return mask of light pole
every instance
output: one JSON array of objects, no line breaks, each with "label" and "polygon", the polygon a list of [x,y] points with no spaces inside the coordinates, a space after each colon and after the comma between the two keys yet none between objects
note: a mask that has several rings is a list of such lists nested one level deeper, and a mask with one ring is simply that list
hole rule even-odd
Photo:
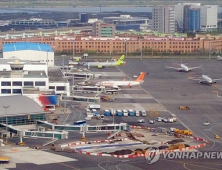
[{"label": "light pole", "polygon": [[63,73],[64,71],[64,57],[67,55],[61,55],[63,58]]},{"label": "light pole", "polygon": [[6,144],[8,141],[7,136],[8,128],[8,124],[7,113],[7,109],[11,106],[2,106],[5,108],[6,122]]},{"label": "light pole", "polygon": [[141,40],[140,39],[141,51],[141,59],[142,61],[143,57],[142,50],[143,52],[142,44]]},{"label": "light pole", "polygon": [[74,43],[75,41],[73,37],[73,59],[74,61],[75,49],[75,45],[74,47],[75,44]]},{"label": "light pole", "polygon": [[127,40],[123,40],[125,41],[125,56],[127,56]]},{"label": "light pole", "polygon": [[209,60],[211,60],[211,41],[209,41]]}]

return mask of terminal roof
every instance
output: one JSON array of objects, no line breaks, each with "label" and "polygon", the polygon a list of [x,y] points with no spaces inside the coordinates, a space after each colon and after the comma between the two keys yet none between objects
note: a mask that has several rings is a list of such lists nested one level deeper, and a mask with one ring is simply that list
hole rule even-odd
[{"label": "terminal roof", "polygon": [[26,50],[40,51],[49,52],[53,52],[53,50],[50,46],[46,44],[35,43],[23,42],[19,42],[21,43],[17,43],[5,44],[3,46],[3,52],[21,51]]},{"label": "terminal roof", "polygon": [[0,117],[5,117],[6,113],[6,109],[3,107],[9,106],[7,109],[7,115],[9,116],[13,116],[29,114],[42,113],[44,112],[44,110],[38,103],[31,99],[25,96],[21,96],[19,95],[17,96],[8,96],[0,97]]}]

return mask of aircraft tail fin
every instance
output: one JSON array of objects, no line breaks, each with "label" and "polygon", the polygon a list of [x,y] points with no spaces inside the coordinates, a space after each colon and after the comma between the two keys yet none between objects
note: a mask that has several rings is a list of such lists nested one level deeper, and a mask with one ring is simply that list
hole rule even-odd
[{"label": "aircraft tail fin", "polygon": [[117,61],[118,64],[123,64],[124,62],[125,55],[122,55]]},{"label": "aircraft tail fin", "polygon": [[145,76],[145,72],[141,72],[140,76],[134,81],[137,81],[142,82]]}]

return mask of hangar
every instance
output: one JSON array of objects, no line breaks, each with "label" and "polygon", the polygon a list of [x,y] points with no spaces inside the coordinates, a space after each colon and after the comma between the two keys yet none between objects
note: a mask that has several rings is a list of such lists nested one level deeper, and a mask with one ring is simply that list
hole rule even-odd
[{"label": "hangar", "polygon": [[43,62],[47,64],[47,66],[53,67],[54,65],[54,52],[52,48],[48,45],[47,44],[33,43],[25,42],[22,42],[18,43],[4,44],[2,48],[3,54],[3,58],[6,59],[16,59],[32,61],[39,62]]}]

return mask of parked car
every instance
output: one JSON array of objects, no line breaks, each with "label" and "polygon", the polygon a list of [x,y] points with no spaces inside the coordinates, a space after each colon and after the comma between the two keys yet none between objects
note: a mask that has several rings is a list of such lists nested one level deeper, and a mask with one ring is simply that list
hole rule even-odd
[{"label": "parked car", "polygon": [[105,117],[106,116],[110,116],[111,114],[110,110],[106,109],[104,112]]},{"label": "parked car", "polygon": [[123,114],[122,110],[117,110],[116,112],[117,116],[121,116],[119,117],[123,116]]},{"label": "parked car", "polygon": [[142,110],[141,112],[141,116],[144,117],[146,117],[147,116],[146,111]]},{"label": "parked car", "polygon": [[153,120],[149,120],[149,122],[150,124],[154,124],[156,122]]},{"label": "parked car", "polygon": [[139,117],[140,115],[139,111],[137,109],[135,112],[135,116]]},{"label": "parked car", "polygon": [[134,116],[135,115],[133,110],[131,109],[128,110],[128,115],[130,116]]},{"label": "parked car", "polygon": [[168,123],[168,119],[164,118],[161,120],[166,123]]},{"label": "parked car", "polygon": [[159,122],[160,122],[164,119],[160,117],[159,117],[158,116],[156,120]]},{"label": "parked car", "polygon": [[123,114],[124,116],[128,116],[128,111],[125,109],[123,109]]},{"label": "parked car", "polygon": [[143,119],[138,119],[137,122],[140,123],[145,123],[145,120]]},{"label": "parked car", "polygon": [[174,123],[173,118],[168,118],[168,122],[173,123],[173,121]]}]

